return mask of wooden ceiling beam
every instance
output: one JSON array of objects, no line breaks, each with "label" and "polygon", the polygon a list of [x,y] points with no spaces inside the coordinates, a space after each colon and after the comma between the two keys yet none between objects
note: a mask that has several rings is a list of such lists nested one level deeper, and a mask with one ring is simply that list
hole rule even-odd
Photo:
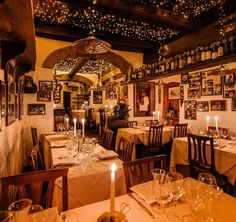
[{"label": "wooden ceiling beam", "polygon": [[68,74],[69,78],[70,78],[72,79],[78,71],[80,69],[88,62],[88,58],[86,57],[80,57],[76,62]]}]

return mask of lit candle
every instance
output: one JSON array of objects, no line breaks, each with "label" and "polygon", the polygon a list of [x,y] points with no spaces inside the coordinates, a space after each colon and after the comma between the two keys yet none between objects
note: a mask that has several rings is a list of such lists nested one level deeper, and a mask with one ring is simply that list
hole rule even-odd
[{"label": "lit candle", "polygon": [[215,116],[214,119],[215,119],[215,123],[216,131],[218,131],[218,116]]},{"label": "lit candle", "polygon": [[153,113],[153,122],[154,122],[155,110]]},{"label": "lit candle", "polygon": [[160,110],[159,112],[158,110],[157,115],[158,123],[160,120]]},{"label": "lit candle", "polygon": [[207,126],[207,132],[209,128],[209,126],[210,116],[206,116]]},{"label": "lit candle", "polygon": [[74,124],[74,137],[76,137],[76,130],[77,126],[76,128],[77,120],[78,119],[75,119],[73,120]]},{"label": "lit candle", "polygon": [[110,197],[110,216],[113,217],[115,216],[115,178],[116,164],[114,163],[112,163],[111,170],[111,182]]},{"label": "lit candle", "polygon": [[106,105],[105,107],[106,113],[108,110],[108,105]]},{"label": "lit candle", "polygon": [[69,118],[67,116],[66,121],[66,128],[68,132],[69,129]]},{"label": "lit candle", "polygon": [[81,119],[82,125],[82,138],[85,138],[85,119]]},{"label": "lit candle", "polygon": [[113,108],[113,106],[111,104],[110,107],[111,111]]}]

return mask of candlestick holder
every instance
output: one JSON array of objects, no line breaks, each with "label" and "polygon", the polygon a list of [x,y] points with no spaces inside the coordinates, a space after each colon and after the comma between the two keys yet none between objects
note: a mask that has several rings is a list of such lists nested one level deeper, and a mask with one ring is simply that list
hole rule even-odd
[{"label": "candlestick holder", "polygon": [[128,222],[128,220],[126,218],[125,214],[121,213],[122,212],[115,211],[115,215],[113,216],[110,215],[110,212],[104,212],[103,214],[98,217],[97,221],[100,222]]}]

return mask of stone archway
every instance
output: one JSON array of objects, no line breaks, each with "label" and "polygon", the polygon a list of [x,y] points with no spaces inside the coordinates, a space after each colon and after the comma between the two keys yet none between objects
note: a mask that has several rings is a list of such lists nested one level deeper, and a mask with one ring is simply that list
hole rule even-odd
[{"label": "stone archway", "polygon": [[[43,68],[48,68],[52,69],[55,65],[56,64],[70,57],[75,58],[76,58],[80,57],[78,53],[74,50],[73,50],[71,46],[67,46],[56,50],[49,54],[45,60],[44,61],[42,65]],[[126,75],[126,76],[130,74],[130,73],[133,68],[131,64],[121,56],[116,54],[113,52],[109,51],[109,52],[101,54],[96,55],[95,57],[96,59],[100,59],[105,61],[111,63],[118,68],[119,68],[122,73],[122,74]]]},{"label": "stone archway", "polygon": [[[94,83],[94,82],[90,80],[90,79],[80,75],[76,75],[73,77],[73,81],[78,82],[84,83],[85,84],[89,87],[88,88],[92,86]],[[62,75],[58,75],[57,78],[59,81],[71,81],[71,80],[68,75],[64,74]]]}]

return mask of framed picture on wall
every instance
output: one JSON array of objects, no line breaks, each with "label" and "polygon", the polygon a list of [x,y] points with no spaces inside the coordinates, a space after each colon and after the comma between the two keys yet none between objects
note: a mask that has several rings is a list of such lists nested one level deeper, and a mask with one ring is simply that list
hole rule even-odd
[{"label": "framed picture on wall", "polygon": [[42,91],[40,90],[49,91],[53,91],[53,82],[51,81],[39,81],[39,90]]},{"label": "framed picture on wall", "polygon": [[0,96],[1,100],[0,104],[1,108],[1,117],[5,117],[6,115],[6,86],[4,82],[2,81],[0,81],[0,90],[1,98]]},{"label": "framed picture on wall", "polygon": [[24,95],[24,84],[23,79],[20,78],[19,81],[19,120],[21,119],[24,113],[24,105],[23,101]]},{"label": "framed picture on wall", "polygon": [[189,74],[188,73],[184,73],[182,74],[181,75],[181,84],[188,84],[189,82]]},{"label": "framed picture on wall", "polygon": [[37,101],[42,102],[51,102],[51,91],[41,90],[37,92]]},{"label": "framed picture on wall", "polygon": [[236,96],[236,70],[230,70],[224,75],[223,80],[223,97],[226,98],[232,98]]},{"label": "framed picture on wall", "polygon": [[93,93],[93,104],[102,104],[102,91],[100,90],[94,90]]},{"label": "framed picture on wall", "polygon": [[45,115],[46,111],[46,107],[45,104],[28,104],[28,115]]},{"label": "framed picture on wall", "polygon": [[208,112],[209,110],[209,101],[197,101],[197,111],[200,112]]},{"label": "framed picture on wall", "polygon": [[180,87],[178,86],[176,87],[172,87],[168,88],[168,98],[169,100],[176,99],[180,99]]},{"label": "framed picture on wall", "polygon": [[232,111],[236,111],[236,97],[233,97],[231,103],[231,109]]},{"label": "framed picture on wall", "polygon": [[218,71],[212,70],[214,71],[203,72],[202,75],[202,88],[201,92],[202,96],[220,95],[222,94],[222,80],[221,76]]},{"label": "framed picture on wall", "polygon": [[189,76],[188,83],[189,81],[189,86],[190,88],[195,87],[200,87],[201,85],[201,72],[196,72],[198,73],[189,73],[188,78]]},{"label": "framed picture on wall", "polygon": [[211,100],[210,103],[211,111],[224,111],[228,110],[226,108],[226,100]]},{"label": "framed picture on wall", "polygon": [[105,87],[105,93],[106,91],[105,96],[106,100],[109,99],[110,99],[110,84],[107,84]]},{"label": "framed picture on wall", "polygon": [[184,103],[184,113],[185,119],[190,120],[196,120],[197,118],[197,104],[196,100],[185,100]]},{"label": "framed picture on wall", "polygon": [[199,99],[201,96],[201,92],[200,87],[196,87],[194,88],[188,88],[188,99]]},{"label": "framed picture on wall", "polygon": [[155,111],[155,83],[153,82],[142,82],[134,84],[134,117],[148,116],[152,116],[153,115],[153,111]]}]

